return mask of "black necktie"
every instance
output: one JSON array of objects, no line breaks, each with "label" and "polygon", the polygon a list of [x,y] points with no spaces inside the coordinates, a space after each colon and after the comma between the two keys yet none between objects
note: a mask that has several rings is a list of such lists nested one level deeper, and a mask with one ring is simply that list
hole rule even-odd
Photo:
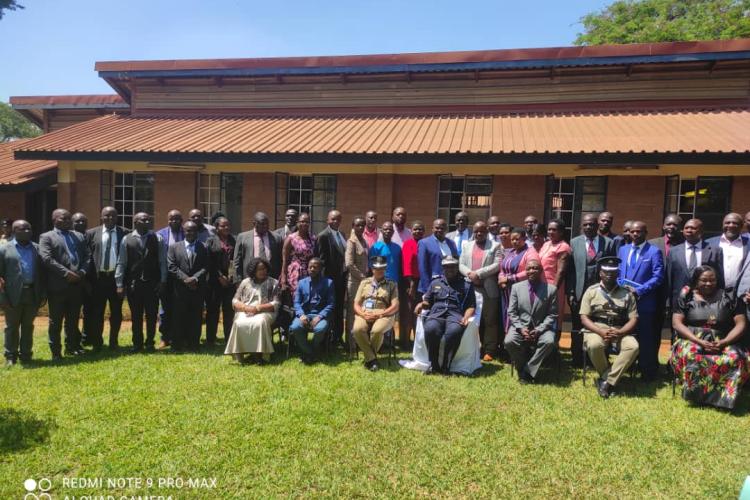
[{"label": "black necktie", "polygon": [[697,267],[697,246],[695,245],[691,245],[690,247],[691,253],[689,257],[688,270],[691,271]]}]

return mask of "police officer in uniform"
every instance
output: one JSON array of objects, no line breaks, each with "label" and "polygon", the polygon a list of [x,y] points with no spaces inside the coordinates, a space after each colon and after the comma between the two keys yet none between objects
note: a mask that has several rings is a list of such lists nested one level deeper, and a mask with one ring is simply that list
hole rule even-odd
[{"label": "police officer in uniform", "polygon": [[[588,288],[581,299],[580,312],[586,351],[599,375],[599,379],[596,384],[599,395],[604,398],[610,397],[621,376],[638,357],[639,345],[634,335],[638,317],[635,296],[627,289],[617,284],[621,259],[616,257],[603,257],[598,260],[600,282]],[[607,351],[612,346],[617,354],[613,363],[609,367]]]},{"label": "police officer in uniform", "polygon": [[372,261],[370,266],[374,275],[361,281],[353,302],[355,317],[352,331],[353,337],[364,354],[365,362],[365,367],[371,371],[377,371],[379,368],[376,355],[382,345],[384,334],[393,328],[395,320],[395,316],[399,309],[398,290],[397,282],[387,279],[385,275],[388,260],[383,256],[376,256]]},{"label": "police officer in uniform", "polygon": [[[475,311],[476,302],[473,285],[465,280],[459,273],[459,260],[451,255],[442,258],[442,265],[443,275],[434,277],[423,297],[423,301],[415,308],[415,314],[419,315],[423,308],[428,310],[424,319],[424,334],[431,366],[425,374],[433,374],[438,373],[449,374],[451,363],[460,345],[463,333]],[[440,345],[442,338],[445,342],[444,353],[442,367],[439,359]]]}]

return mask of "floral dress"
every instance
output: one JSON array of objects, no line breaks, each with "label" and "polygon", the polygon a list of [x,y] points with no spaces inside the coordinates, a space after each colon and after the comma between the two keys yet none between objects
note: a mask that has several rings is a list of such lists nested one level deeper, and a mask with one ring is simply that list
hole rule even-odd
[{"label": "floral dress", "polygon": [[287,237],[291,240],[292,250],[290,256],[290,262],[286,271],[287,281],[292,297],[293,297],[300,280],[308,276],[308,264],[310,260],[314,255],[314,250],[316,238],[311,232],[308,238],[304,238],[296,232]]},{"label": "floral dress", "polygon": [[[748,352],[738,344],[726,346],[721,354],[705,354],[700,346],[686,339],[678,339],[673,346],[670,363],[683,385],[682,395],[685,400],[730,409],[734,408],[741,386],[750,376],[748,369]],[[746,313],[744,303],[735,299],[724,291],[719,291],[717,300],[708,302],[694,298],[692,294],[678,299],[677,311],[685,316],[684,323],[700,339],[717,340],[725,337],[734,326],[733,316]]]}]

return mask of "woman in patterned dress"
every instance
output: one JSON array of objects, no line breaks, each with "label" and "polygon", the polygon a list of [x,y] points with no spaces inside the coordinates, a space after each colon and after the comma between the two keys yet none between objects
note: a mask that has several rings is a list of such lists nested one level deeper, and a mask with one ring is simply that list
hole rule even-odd
[{"label": "woman in patterned dress", "polygon": [[674,343],[670,363],[683,386],[682,395],[685,400],[726,409],[733,409],[743,384],[750,376],[748,365],[748,353],[739,343],[746,325],[745,306],[742,300],[737,300],[731,292],[718,288],[715,269],[705,265],[697,267],[693,272],[690,284],[679,296],[671,324],[680,338]]},{"label": "woman in patterned dress", "polygon": [[283,243],[282,260],[282,272],[280,278],[280,283],[282,287],[288,289],[293,298],[299,281],[308,276],[307,268],[309,260],[313,257],[316,237],[310,230],[310,218],[308,213],[302,213],[299,217],[297,223],[297,231],[289,235]]},{"label": "woman in patterned dress", "polygon": [[543,268],[546,283],[553,284],[557,288],[558,302],[558,332],[561,331],[565,302],[565,296],[564,281],[568,264],[572,251],[568,243],[563,239],[566,227],[564,221],[557,219],[553,219],[548,223],[546,232],[548,239],[542,246],[539,252],[540,261]]},{"label": "woman in patterned dress", "polygon": [[224,353],[232,356],[240,363],[245,362],[245,353],[256,353],[260,354],[258,362],[268,362],[271,355],[274,351],[272,339],[272,326],[276,317],[280,303],[278,281],[269,276],[270,264],[264,259],[253,259],[249,263],[245,278],[240,284],[235,294],[232,304],[236,313],[228,342]]},{"label": "woman in patterned dress", "polygon": [[[526,233],[525,228],[513,228],[510,235],[511,249],[505,251],[503,259],[501,263],[498,279],[498,283],[501,289],[501,323],[504,327],[506,333],[510,325],[507,312],[510,296],[510,291],[513,284],[517,282],[526,280],[526,263],[530,260],[540,260],[539,256],[535,249],[526,243]],[[503,344],[502,337],[499,341],[501,347]]]}]

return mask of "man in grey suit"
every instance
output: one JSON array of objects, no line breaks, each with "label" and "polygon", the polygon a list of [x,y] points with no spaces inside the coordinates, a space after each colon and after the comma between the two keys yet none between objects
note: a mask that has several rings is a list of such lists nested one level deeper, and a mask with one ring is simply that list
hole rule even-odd
[{"label": "man in grey suit", "polygon": [[297,227],[298,213],[296,209],[290,208],[285,212],[285,225],[275,230],[274,233],[280,240],[283,243],[287,236],[297,231]]},{"label": "man in grey suit", "polygon": [[499,289],[497,281],[499,270],[499,265],[502,255],[502,250],[499,244],[488,239],[488,228],[485,222],[479,221],[474,224],[473,229],[474,240],[464,242],[459,264],[459,270],[461,274],[472,282],[476,293],[481,294],[482,300],[480,328],[480,334],[484,356],[484,361],[492,361],[497,354],[498,342],[499,314]]},{"label": "man in grey suit", "polygon": [[684,242],[671,248],[669,257],[665,259],[666,277],[666,289],[670,291],[668,299],[671,308],[674,309],[681,291],[684,286],[689,284],[692,274],[695,268],[702,265],[709,265],[715,270],[719,288],[724,288],[723,271],[723,256],[721,248],[703,239],[703,222],[699,219],[690,219],[685,223],[683,228]]},{"label": "man in grey suit", "polygon": [[526,263],[527,280],[514,284],[511,290],[508,312],[510,327],[506,335],[504,344],[518,372],[520,384],[533,383],[540,367],[547,356],[555,350],[558,312],[557,291],[556,287],[543,281],[543,271],[540,261],[531,259]]},{"label": "man in grey suit", "polygon": [[278,279],[281,271],[282,251],[281,240],[273,233],[269,231],[269,217],[264,212],[257,212],[254,216],[254,229],[241,233],[237,236],[233,262],[237,284],[246,277],[246,270],[250,261],[255,258],[262,258],[269,261],[271,268],[269,272],[271,277]]},{"label": "man in grey suit", "polygon": [[7,367],[15,365],[19,358],[19,346],[21,363],[31,362],[33,339],[33,322],[39,308],[43,303],[46,296],[43,279],[43,267],[37,243],[31,242],[32,231],[31,226],[26,220],[17,220],[12,225],[13,239],[0,247],[0,305],[5,315],[4,353]]},{"label": "man in grey suit", "polygon": [[471,229],[469,226],[469,218],[467,213],[462,211],[455,215],[455,219],[456,230],[449,232],[446,236],[447,239],[452,240],[455,244],[460,257],[462,248],[464,242],[469,241],[473,238]]},{"label": "man in grey suit", "polygon": [[571,338],[571,350],[573,366],[582,367],[583,361],[582,351],[583,347],[583,341],[581,331],[582,327],[579,312],[581,298],[588,287],[598,282],[597,260],[605,256],[614,256],[616,251],[612,240],[598,234],[598,224],[596,214],[584,214],[581,220],[581,234],[571,240],[572,257],[566,273],[566,293],[571,310],[572,327]]},{"label": "man in grey suit", "polygon": [[66,355],[79,355],[84,353],[77,327],[80,318],[84,281],[89,264],[90,255],[82,234],[72,230],[72,218],[70,212],[64,209],[56,209],[52,215],[54,229],[40,235],[39,252],[46,271],[46,283],[49,307],[49,343],[53,360],[58,360],[62,358],[60,334],[64,323]]}]

